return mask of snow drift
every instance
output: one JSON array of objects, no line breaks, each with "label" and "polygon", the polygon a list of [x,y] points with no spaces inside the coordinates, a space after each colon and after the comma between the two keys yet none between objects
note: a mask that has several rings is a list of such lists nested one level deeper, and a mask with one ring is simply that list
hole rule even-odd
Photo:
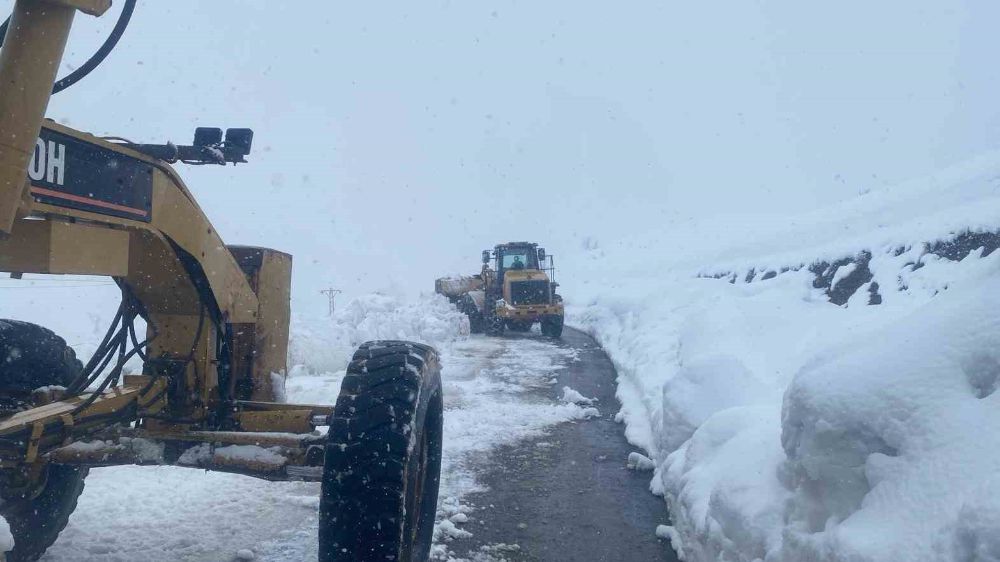
[{"label": "snow drift", "polygon": [[981,501],[991,496],[1000,464],[1000,437],[991,430],[1000,420],[996,391],[1000,367],[1000,262],[991,255],[989,273],[980,279],[965,279],[945,295],[909,313],[873,337],[863,334],[819,356],[801,369],[786,393],[782,418],[782,444],[787,457],[780,471],[794,495],[787,511],[789,521],[784,548],[785,558],[797,560],[996,560],[1000,555],[1000,500]]},{"label": "snow drift", "polygon": [[442,351],[460,336],[468,335],[468,321],[464,314],[457,312],[446,299],[438,295],[427,294],[412,302],[404,302],[398,298],[381,294],[368,294],[352,300],[338,310],[333,317],[294,315],[290,328],[288,362],[289,371],[286,383],[287,399],[292,402],[334,404],[339,393],[340,381],[355,349],[366,341],[384,339],[405,340],[428,344]]},{"label": "snow drift", "polygon": [[628,438],[649,453],[657,465],[651,489],[664,495],[673,517],[672,540],[688,561],[967,561],[1000,559],[1000,500],[995,493],[1000,457],[991,429],[998,423],[995,392],[1000,374],[1000,255],[998,248],[1000,154],[988,154],[929,178],[866,194],[835,208],[793,219],[687,224],[651,232],[608,248],[588,238],[574,260],[564,260],[564,279],[588,279],[578,286],[566,282],[570,319],[596,336],[618,367],[621,414]]}]

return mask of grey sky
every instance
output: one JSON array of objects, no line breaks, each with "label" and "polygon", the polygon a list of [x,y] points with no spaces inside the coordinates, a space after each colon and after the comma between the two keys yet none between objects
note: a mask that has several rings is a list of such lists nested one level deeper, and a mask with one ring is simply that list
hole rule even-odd
[{"label": "grey sky", "polygon": [[[478,250],[502,239],[540,239],[554,253],[586,235],[606,240],[678,220],[739,213],[780,214],[813,207],[934,170],[996,146],[998,73],[991,59],[1000,42],[993,29],[1000,7],[990,1],[695,2],[375,2],[141,1],[132,27],[108,63],[84,82],[54,99],[49,115],[81,129],[150,141],[188,141],[195,125],[250,126],[258,133],[249,166],[181,170],[228,242],[271,245],[296,254],[296,305],[310,308],[323,303],[317,289],[331,283],[353,294],[381,288],[412,293],[430,289],[435,274],[474,269]],[[110,27],[112,18],[80,18],[67,63],[79,65]]]}]

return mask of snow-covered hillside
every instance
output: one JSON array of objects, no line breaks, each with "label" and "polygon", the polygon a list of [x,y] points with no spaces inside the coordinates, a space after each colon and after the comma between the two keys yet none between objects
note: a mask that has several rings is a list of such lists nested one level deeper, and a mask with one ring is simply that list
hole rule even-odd
[{"label": "snow-covered hillside", "polygon": [[992,429],[1000,422],[995,396],[1000,370],[1000,254],[993,252],[1000,241],[1000,155],[993,152],[931,177],[862,195],[839,206],[799,217],[776,217],[769,221],[718,221],[659,228],[624,241],[585,240],[577,257],[564,259],[563,280],[573,322],[595,334],[619,368],[619,396],[629,439],[649,451],[659,466],[650,487],[667,500],[686,560],[848,561],[955,561],[1000,559],[1000,507],[994,475],[1000,473],[1000,448]]}]

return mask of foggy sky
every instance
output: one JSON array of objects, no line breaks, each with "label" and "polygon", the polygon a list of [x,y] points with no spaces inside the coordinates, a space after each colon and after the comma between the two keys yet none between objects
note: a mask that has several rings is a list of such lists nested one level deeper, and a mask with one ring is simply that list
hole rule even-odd
[{"label": "foggy sky", "polygon": [[[991,1],[771,2],[498,2],[372,3],[179,0],[168,2],[140,1],[131,29],[107,63],[82,83],[53,98],[49,116],[85,131],[124,136],[140,142],[189,142],[194,126],[253,127],[257,135],[249,166],[181,168],[182,174],[228,243],[269,245],[295,254],[295,307],[302,311],[326,306],[318,289],[335,285],[350,295],[376,290],[413,294],[431,289],[434,276],[477,269],[478,250],[511,239],[538,240],[554,254],[571,254],[588,235],[607,244],[623,233],[634,235],[685,220],[737,214],[785,215],[927,173],[996,146],[998,75],[992,57],[1000,43],[990,24],[1000,17],[1000,6]],[[112,26],[117,10],[100,20],[79,15],[65,69],[81,63]]]}]

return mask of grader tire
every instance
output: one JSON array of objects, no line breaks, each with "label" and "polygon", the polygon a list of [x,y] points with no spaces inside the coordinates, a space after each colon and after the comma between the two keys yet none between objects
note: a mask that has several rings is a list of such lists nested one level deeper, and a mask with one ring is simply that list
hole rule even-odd
[{"label": "grader tire", "polygon": [[19,498],[5,499],[0,512],[9,524],[15,543],[14,549],[7,553],[6,562],[26,562],[38,560],[42,555],[56,540],[60,532],[66,527],[70,516],[77,506],[78,499],[84,488],[84,481],[89,471],[85,468],[63,465],[49,465],[44,487],[39,495],[32,498]]},{"label": "grader tire", "polygon": [[0,394],[25,392],[30,398],[30,392],[37,388],[48,385],[69,385],[82,370],[82,364],[77,358],[74,351],[63,339],[44,327],[21,321],[0,319]]},{"label": "grader tire", "polygon": [[[61,465],[48,465],[43,488],[16,492],[0,485],[0,513],[8,522],[15,541],[14,549],[7,554],[7,562],[24,562],[37,560],[55,541],[66,525],[84,488],[84,480],[88,472],[85,468]],[[66,342],[49,330],[33,324],[10,320],[0,320],[0,396],[5,408],[26,404],[33,389],[49,385],[68,385],[82,369],[82,365]],[[0,481],[9,482],[11,474],[5,474]]]},{"label": "grader tire", "polygon": [[348,368],[331,421],[326,449],[320,507],[319,562],[377,561],[422,562],[429,559],[440,479],[443,409],[439,362],[436,352],[428,346],[403,341],[380,341],[363,344],[355,354]]}]

